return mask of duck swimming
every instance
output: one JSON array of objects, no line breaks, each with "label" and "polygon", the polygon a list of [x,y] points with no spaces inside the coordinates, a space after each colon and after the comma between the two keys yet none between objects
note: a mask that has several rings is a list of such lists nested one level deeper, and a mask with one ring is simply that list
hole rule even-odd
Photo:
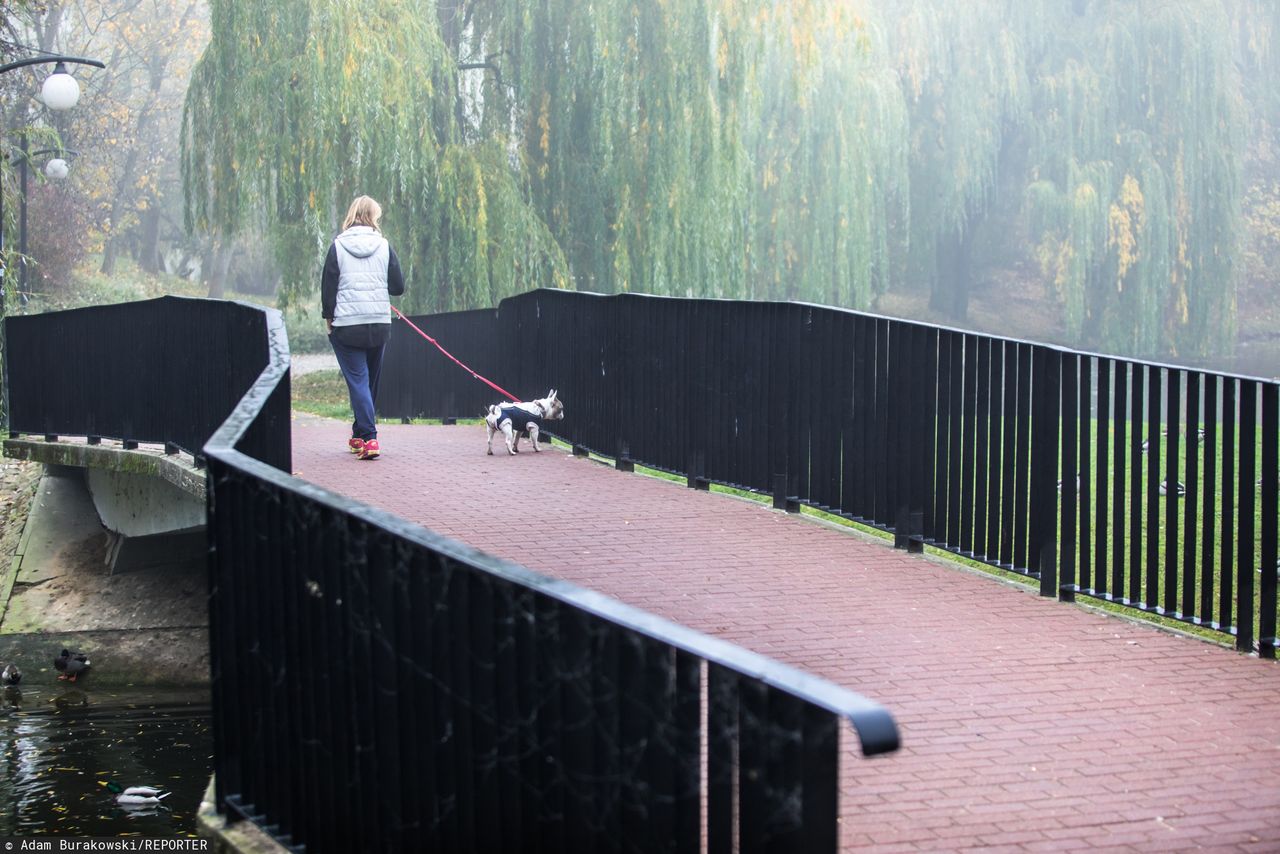
[{"label": "duck swimming", "polygon": [[112,781],[98,780],[99,785],[103,786],[115,795],[115,799],[118,804],[125,806],[131,806],[157,804],[172,793],[159,787],[147,786],[133,786],[124,788]]}]

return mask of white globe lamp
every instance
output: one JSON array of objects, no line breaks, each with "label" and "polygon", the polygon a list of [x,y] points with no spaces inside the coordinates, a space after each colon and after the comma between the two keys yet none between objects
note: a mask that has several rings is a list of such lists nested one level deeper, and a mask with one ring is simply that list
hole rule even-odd
[{"label": "white globe lamp", "polygon": [[56,64],[54,72],[45,79],[42,88],[42,99],[49,108],[55,110],[65,110],[75,106],[80,96],[80,88],[78,82],[67,71],[64,63],[60,62]]},{"label": "white globe lamp", "polygon": [[63,180],[69,175],[69,166],[66,160],[61,158],[54,158],[47,163],[45,169],[45,173],[48,178],[56,180]]}]

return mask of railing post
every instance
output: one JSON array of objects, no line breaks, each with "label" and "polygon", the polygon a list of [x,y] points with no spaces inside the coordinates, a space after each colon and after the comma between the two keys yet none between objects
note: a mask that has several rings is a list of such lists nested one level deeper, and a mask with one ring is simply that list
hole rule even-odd
[{"label": "railing post", "polygon": [[937,504],[937,465],[936,454],[938,417],[939,355],[939,330],[927,328],[923,337],[924,367],[918,379],[918,393],[922,403],[921,430],[922,442],[920,451],[922,464],[921,487],[917,499],[922,508],[921,532],[923,538],[938,539],[934,518]]},{"label": "railing post", "polygon": [[794,494],[791,481],[787,474],[774,474],[773,505],[774,509],[783,510],[789,513],[798,513],[800,509],[799,499]]},{"label": "railing post", "polygon": [[1262,386],[1262,428],[1261,481],[1261,572],[1259,588],[1260,608],[1259,653],[1261,657],[1274,659],[1276,655],[1277,627],[1277,574],[1280,567],[1277,551],[1277,529],[1280,524],[1277,502],[1280,474],[1278,439],[1280,441],[1280,387],[1274,382]]},{"label": "railing post", "polygon": [[907,504],[900,504],[897,513],[894,532],[894,548],[904,549],[911,553],[923,553],[924,549],[923,524],[923,511],[912,511]]},{"label": "railing post", "polygon": [[687,467],[687,484],[689,488],[705,491],[709,490],[710,482],[706,476],[706,460],[704,451],[691,451]]},{"label": "railing post", "polygon": [[1257,553],[1255,547],[1255,487],[1257,430],[1258,384],[1251,381],[1241,381],[1239,392],[1240,419],[1239,424],[1239,466],[1237,483],[1239,492],[1237,582],[1236,590],[1237,598],[1236,616],[1237,634],[1237,649],[1252,653],[1255,639],[1254,624],[1255,587],[1254,575],[1257,570]]},{"label": "railing post", "polygon": [[1058,576],[1056,535],[1058,514],[1054,473],[1058,472],[1061,366],[1061,353],[1048,347],[1036,346],[1032,355],[1031,417],[1030,512],[1028,559],[1040,572],[1040,595],[1050,597],[1058,596]]},{"label": "railing post", "polygon": [[629,444],[626,440],[619,440],[618,445],[618,451],[615,464],[618,471],[627,472],[634,472],[634,462],[631,458]]},{"label": "railing post", "polygon": [[[1074,353],[1061,356],[1061,403],[1059,408],[1062,433],[1061,467],[1059,484],[1061,533],[1060,574],[1057,595],[1061,601],[1074,601],[1077,584],[1076,564],[1078,555],[1083,556],[1083,551],[1077,549],[1078,533],[1077,525],[1081,486],[1078,450],[1078,429],[1082,422],[1078,407],[1078,377],[1082,367],[1080,357]],[[1085,362],[1082,369],[1087,370],[1089,366]],[[1083,457],[1088,456],[1087,448]]]}]

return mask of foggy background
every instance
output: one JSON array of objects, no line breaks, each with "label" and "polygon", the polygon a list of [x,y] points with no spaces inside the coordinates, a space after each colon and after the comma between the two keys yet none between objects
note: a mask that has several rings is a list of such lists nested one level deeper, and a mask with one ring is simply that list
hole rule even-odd
[{"label": "foggy background", "polygon": [[[266,2],[2,2],[4,62],[42,50],[102,59],[107,69],[72,68],[84,91],[74,110],[53,114],[34,97],[47,67],[2,76],[8,311],[33,311],[173,293],[242,297],[286,306],[295,348],[316,345],[319,264],[349,200],[361,192],[378,198],[409,283],[406,311],[483,307],[534,286],[818,302],[1122,355],[1177,361],[1270,377],[1280,375],[1280,135],[1280,3],[1267,0],[686,0],[678,3],[482,0]],[[74,150],[66,180],[46,180],[42,161],[29,163],[27,305],[18,301],[19,143],[25,134],[31,149]]]}]

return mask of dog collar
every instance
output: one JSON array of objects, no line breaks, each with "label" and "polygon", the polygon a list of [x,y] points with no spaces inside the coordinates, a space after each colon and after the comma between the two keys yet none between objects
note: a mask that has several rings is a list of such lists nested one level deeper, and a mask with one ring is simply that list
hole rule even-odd
[{"label": "dog collar", "polygon": [[537,406],[542,417],[546,418],[547,411],[544,407],[539,401],[534,401],[535,405]]}]

